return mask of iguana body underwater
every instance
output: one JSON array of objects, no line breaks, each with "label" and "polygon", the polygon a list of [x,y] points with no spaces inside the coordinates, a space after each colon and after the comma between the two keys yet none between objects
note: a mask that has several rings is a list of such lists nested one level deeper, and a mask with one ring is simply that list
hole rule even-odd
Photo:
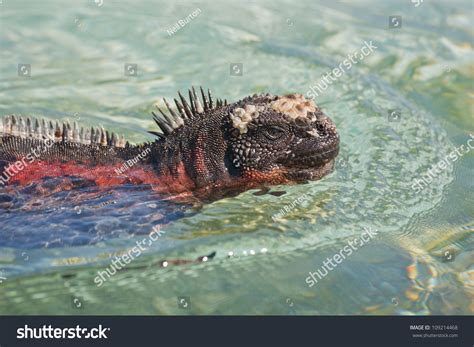
[{"label": "iguana body underwater", "polygon": [[74,124],[34,120],[11,115],[5,116],[0,124],[0,185],[25,185],[38,182],[48,177],[69,178],[81,178],[101,186],[118,185],[128,183],[151,184],[156,191],[169,193],[225,191],[235,189],[241,191],[256,187],[278,184],[295,183],[319,179],[332,171],[334,161],[339,149],[339,138],[334,123],[311,101],[298,94],[275,96],[268,94],[250,96],[231,104],[220,100],[214,101],[209,90],[206,94],[201,87],[199,98],[194,88],[189,91],[189,102],[178,92],[180,101],[175,99],[176,109],[172,108],[167,101],[163,100],[169,112],[152,113],[160,131],[152,132],[158,138],[153,142],[133,146],[113,133],[97,128],[86,129]]}]

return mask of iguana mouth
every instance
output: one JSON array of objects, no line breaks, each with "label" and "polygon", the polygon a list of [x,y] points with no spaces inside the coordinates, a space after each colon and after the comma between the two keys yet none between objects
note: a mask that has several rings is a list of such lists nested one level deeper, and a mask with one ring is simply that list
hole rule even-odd
[{"label": "iguana mouth", "polygon": [[323,165],[332,160],[339,154],[339,137],[335,137],[326,144],[321,144],[319,141],[312,145],[307,143],[305,145],[306,149],[299,148],[292,152],[288,155],[284,156],[277,161],[280,164],[284,165],[288,168],[301,169],[316,169],[320,166]]},{"label": "iguana mouth", "polygon": [[296,182],[311,180],[317,180],[330,173],[333,168],[334,160],[337,156],[339,152],[339,139],[338,139],[332,141],[325,149],[321,151],[321,147],[317,147],[307,152],[300,152],[297,156],[289,158],[288,157],[282,158],[279,162],[284,168],[284,175],[288,180]]},{"label": "iguana mouth", "polygon": [[284,161],[286,167],[293,168],[296,170],[311,169],[316,169],[321,166],[332,160],[337,156],[339,151],[339,147],[335,145],[335,147],[319,153],[314,153],[303,156],[286,161]]},{"label": "iguana mouth", "polygon": [[283,174],[289,182],[302,183],[302,182],[318,180],[332,172],[334,167],[334,158],[321,165],[317,167],[305,168],[299,168],[289,169]]}]

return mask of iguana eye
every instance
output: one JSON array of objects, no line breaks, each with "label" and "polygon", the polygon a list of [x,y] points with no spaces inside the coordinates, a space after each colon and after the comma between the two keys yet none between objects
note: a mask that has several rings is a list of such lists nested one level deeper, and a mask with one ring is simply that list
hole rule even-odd
[{"label": "iguana eye", "polygon": [[276,140],[280,138],[285,134],[285,130],[277,126],[270,126],[272,127],[265,128],[263,131],[264,135],[269,139],[272,140]]}]

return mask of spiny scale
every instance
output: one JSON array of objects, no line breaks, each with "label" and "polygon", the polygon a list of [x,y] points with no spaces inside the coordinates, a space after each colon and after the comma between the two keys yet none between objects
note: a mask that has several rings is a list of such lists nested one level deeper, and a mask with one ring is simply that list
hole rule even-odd
[{"label": "spiny scale", "polygon": [[198,96],[194,87],[187,91],[189,95],[189,104],[182,94],[178,90],[178,95],[181,102],[175,98],[174,100],[178,114],[174,111],[166,99],[162,98],[168,110],[169,114],[167,114],[161,110],[158,106],[156,106],[161,116],[152,111],[153,118],[158,126],[162,133],[151,131],[148,132],[159,137],[167,136],[182,126],[187,122],[202,116],[207,111],[227,105],[227,100],[217,99],[215,106],[210,90],[208,90],[207,96],[202,87],[200,87],[202,101]]},{"label": "spiny scale", "polygon": [[[75,121],[72,125],[67,121],[62,123],[49,121],[44,119],[40,120],[28,117],[25,122],[24,117],[13,115],[4,116],[0,124],[0,137],[12,136],[42,140],[49,138],[57,142],[79,143],[88,145],[93,144],[104,146],[124,147],[130,144],[124,140],[123,135],[119,138],[117,134],[106,131],[102,128],[101,129],[92,127],[89,129],[81,128]],[[227,105],[227,100],[216,99],[215,104],[210,90],[208,89],[207,96],[202,87],[200,87],[202,101],[198,96],[194,87],[189,90],[189,104],[180,92],[177,92],[181,102],[174,98],[178,114],[176,113],[166,99],[163,99],[169,113],[165,113],[156,105],[160,115],[152,111],[153,117],[161,132],[152,131],[148,132],[161,138],[172,133],[186,124],[186,123],[203,116],[208,111]]]},{"label": "spiny scale", "polygon": [[75,121],[72,127],[68,120],[60,125],[57,120],[54,126],[52,121],[33,119],[29,117],[25,120],[23,117],[14,115],[6,115],[0,122],[0,137],[14,136],[22,138],[29,138],[41,140],[51,139],[57,142],[79,143],[88,145],[92,144],[96,144],[104,146],[124,147],[128,144],[122,135],[119,139],[117,134],[108,132],[103,129],[95,128],[87,129],[80,127]]}]

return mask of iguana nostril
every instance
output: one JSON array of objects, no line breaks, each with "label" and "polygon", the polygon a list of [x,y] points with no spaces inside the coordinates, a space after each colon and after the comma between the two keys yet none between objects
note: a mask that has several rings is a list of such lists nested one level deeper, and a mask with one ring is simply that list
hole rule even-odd
[{"label": "iguana nostril", "polygon": [[294,121],[297,127],[308,127],[310,124],[310,120],[307,118],[301,117],[299,117],[294,120],[296,121]]}]

